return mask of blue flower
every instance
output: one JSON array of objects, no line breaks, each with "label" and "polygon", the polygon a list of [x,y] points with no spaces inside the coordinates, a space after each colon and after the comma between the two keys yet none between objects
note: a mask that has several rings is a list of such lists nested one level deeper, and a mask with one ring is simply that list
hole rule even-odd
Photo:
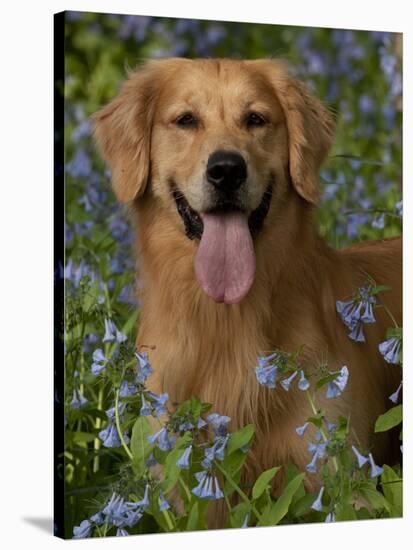
[{"label": "blue flower", "polygon": [[[102,441],[104,446],[108,448],[116,448],[121,446],[121,441],[116,427],[113,422],[109,422],[108,426],[106,428],[99,432],[98,436]],[[123,435],[126,444],[129,442],[129,439],[125,432]]]},{"label": "blue flower", "polygon": [[322,497],[325,489],[323,485],[320,490],[316,499],[311,506],[312,509],[316,511],[322,511]]},{"label": "blue flower", "polygon": [[361,468],[369,461],[369,459],[362,455],[357,449],[354,445],[351,446],[352,450],[356,457],[358,462],[358,467]]},{"label": "blue flower", "polygon": [[356,342],[366,342],[363,330],[363,326],[361,322],[357,323],[356,323],[348,335],[350,339]]},{"label": "blue flower", "polygon": [[79,392],[76,390],[74,390],[72,399],[70,403],[70,407],[73,409],[78,409],[88,404],[88,400]]},{"label": "blue flower", "polygon": [[119,392],[119,396],[123,398],[131,396],[136,394],[138,390],[138,388],[132,384],[131,384],[125,380],[124,379],[121,383]]},{"label": "blue flower", "polygon": [[151,453],[148,458],[146,462],[146,464],[148,467],[152,467],[156,465],[158,463],[156,459],[155,458],[153,453]]},{"label": "blue flower", "polygon": [[187,421],[184,421],[184,422],[180,424],[178,429],[179,429],[180,432],[183,432],[191,430],[195,427],[194,426],[191,422]]},{"label": "blue flower", "polygon": [[375,464],[372,454],[370,452],[369,456],[369,460],[371,467],[370,477],[373,478],[377,477],[383,473],[383,468]]},{"label": "blue flower", "polygon": [[[126,407],[126,403],[122,402],[118,405],[118,411],[121,422],[122,421],[124,412],[125,412]],[[109,420],[111,420],[115,419],[115,406],[114,406],[109,409],[105,411],[107,416]]]},{"label": "blue flower", "polygon": [[334,512],[329,512],[326,517],[325,522],[329,523],[330,522],[335,522],[336,520]]},{"label": "blue flower", "polygon": [[401,382],[397,389],[393,394],[389,396],[389,398],[394,404],[398,404],[397,403],[399,399],[399,395],[402,387],[402,383]]},{"label": "blue flower", "polygon": [[148,352],[135,352],[135,356],[138,361],[137,369],[136,382],[141,383],[145,383],[147,379],[153,372],[153,370],[150,365],[148,358]]},{"label": "blue flower", "polygon": [[152,392],[150,392],[151,397],[155,400],[153,401],[154,413],[157,418],[158,417],[163,414],[166,414],[167,412],[165,405],[169,398],[168,393],[165,393],[158,395]]},{"label": "blue flower", "polygon": [[186,448],[181,456],[176,463],[177,466],[182,469],[189,469],[190,465],[190,464],[189,460],[192,452],[192,445],[190,445],[190,446]]},{"label": "blue flower", "polygon": [[129,536],[129,534],[126,530],[122,528],[118,528],[116,534],[117,538],[119,536]]},{"label": "blue flower", "polygon": [[231,419],[230,417],[217,414],[219,413],[212,413],[207,416],[208,423],[213,427],[214,433],[218,436],[225,436],[227,433],[227,426]]},{"label": "blue flower", "polygon": [[112,342],[116,341],[117,343],[121,343],[127,340],[127,336],[123,333],[119,331],[114,322],[110,319],[104,319],[105,327],[105,332],[102,342]]},{"label": "blue flower", "polygon": [[77,539],[86,538],[90,537],[91,533],[91,530],[92,526],[89,520],[83,520],[80,524],[80,525],[73,528],[73,539]]},{"label": "blue flower", "polygon": [[105,522],[112,525],[119,527],[123,526],[125,522],[125,514],[127,510],[127,507],[123,498],[115,493],[113,493],[109,501],[106,506],[102,509],[102,513],[106,516]]},{"label": "blue flower", "polygon": [[95,376],[100,374],[105,367],[108,361],[100,347],[93,352],[93,363],[91,368],[92,374],[96,375]]},{"label": "blue flower", "polygon": [[330,422],[325,419],[324,418],[325,425],[326,423],[327,431],[330,433],[336,430],[337,427],[336,424]]},{"label": "blue flower", "polygon": [[149,498],[150,485],[148,484],[146,484],[143,498],[138,502],[137,501],[136,506],[138,506],[144,509],[148,507],[150,503]]},{"label": "blue flower", "polygon": [[229,439],[229,435],[225,436],[226,437],[221,436],[217,437],[212,447],[205,449],[205,458],[210,462],[216,459],[216,458],[220,460],[224,460],[224,456],[225,448],[227,444]]},{"label": "blue flower", "polygon": [[169,436],[167,430],[164,426],[163,428],[151,436],[148,436],[148,441],[153,444],[157,444],[160,450],[164,451],[168,451],[172,449],[176,441],[176,436]]},{"label": "blue flower", "polygon": [[291,375],[287,378],[281,381],[281,385],[285,391],[289,391],[289,387],[291,383],[297,375],[298,373],[298,371],[294,371],[292,375]]},{"label": "blue flower", "polygon": [[[375,296],[371,293],[372,291],[370,287],[361,287],[358,292],[358,297],[355,299],[343,302],[344,301],[336,301],[336,309],[343,322],[350,331],[349,336],[353,341],[360,342],[365,342],[365,339],[363,331],[363,323],[367,324],[375,322],[373,311],[373,307],[377,301]],[[362,311],[364,307],[364,313]]]},{"label": "blue flower", "polygon": [[327,389],[326,397],[329,399],[337,397],[341,395],[347,385],[349,374],[348,368],[345,366],[343,366],[340,371],[340,374],[333,380],[328,384]]},{"label": "blue flower", "polygon": [[395,208],[397,214],[401,217],[403,216],[403,202],[401,199],[400,201],[396,203]]},{"label": "blue flower", "polygon": [[211,475],[206,471],[202,471],[195,474],[198,484],[195,488],[192,489],[192,493],[202,499],[209,500],[216,500],[222,498],[224,496],[219,486],[218,481],[216,477]]},{"label": "blue flower", "polygon": [[204,428],[207,424],[207,423],[204,419],[200,418],[199,419],[197,424],[197,428],[200,429]]},{"label": "blue flower", "polygon": [[302,369],[300,372],[300,379],[298,383],[298,388],[302,391],[307,391],[310,386],[310,382],[305,377],[304,371]]},{"label": "blue flower", "polygon": [[151,415],[152,410],[150,404],[146,402],[143,393],[141,397],[142,403],[140,410],[140,415],[143,416],[147,416]]},{"label": "blue flower", "polygon": [[258,357],[258,365],[255,370],[257,380],[260,384],[269,388],[276,388],[276,380],[278,372],[278,366],[274,360],[281,361],[281,356],[276,352],[270,355]]},{"label": "blue flower", "polygon": [[309,422],[305,422],[302,426],[296,428],[296,432],[300,437],[304,437],[303,436],[309,424]]},{"label": "blue flower", "polygon": [[399,364],[399,356],[401,348],[401,338],[393,337],[379,344],[379,351],[383,356],[386,362],[393,364]]},{"label": "blue flower", "polygon": [[374,219],[372,223],[372,227],[376,229],[383,229],[385,224],[385,215],[386,214],[382,213],[375,218]]},{"label": "blue flower", "polygon": [[159,495],[159,510],[162,512],[170,508],[170,506],[168,502],[166,500],[163,494],[162,490],[160,490]]},{"label": "blue flower", "polygon": [[305,467],[308,473],[316,473],[317,471],[317,467],[316,462],[317,464],[318,457],[317,453],[314,453],[313,457],[310,463],[308,463]]}]

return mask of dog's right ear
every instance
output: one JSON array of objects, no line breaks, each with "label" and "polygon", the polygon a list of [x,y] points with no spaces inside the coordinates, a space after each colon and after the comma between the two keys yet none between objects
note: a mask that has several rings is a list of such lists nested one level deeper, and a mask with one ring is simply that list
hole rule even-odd
[{"label": "dog's right ear", "polygon": [[156,99],[159,89],[159,84],[157,76],[158,70],[156,62],[150,62],[130,75],[124,83],[118,96],[110,103],[93,115],[95,139],[103,157],[108,164],[112,172],[112,185],[117,198],[121,203],[127,203],[142,195],[146,187],[150,172],[150,149],[151,133]]}]

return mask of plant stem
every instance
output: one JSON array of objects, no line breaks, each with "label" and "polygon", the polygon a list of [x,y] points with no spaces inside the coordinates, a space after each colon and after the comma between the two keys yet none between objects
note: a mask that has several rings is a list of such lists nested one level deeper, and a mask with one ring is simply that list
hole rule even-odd
[{"label": "plant stem", "polygon": [[397,323],[392,313],[391,312],[381,299],[380,298],[379,302],[381,306],[382,306],[389,317],[393,323],[395,327],[395,328],[399,328]]},{"label": "plant stem", "polygon": [[242,500],[251,506],[251,508],[259,521],[262,521],[262,516],[257,510],[255,506],[251,502],[247,495],[246,495],[232,478],[229,473],[224,470],[218,463],[217,461],[214,461],[214,464],[217,468],[224,476],[227,480],[233,489],[238,493]]},{"label": "plant stem", "polygon": [[[94,459],[93,466],[93,473],[97,473],[99,469],[99,464],[100,458],[98,452],[101,447],[101,440],[97,436],[94,441],[94,449],[97,453]],[[103,408],[103,386],[101,381],[98,396],[98,400],[97,409],[102,412]],[[98,431],[102,424],[102,420],[99,416],[96,420],[95,427]]]},{"label": "plant stem", "polygon": [[[314,415],[317,415],[318,412],[315,406],[314,400],[313,399],[308,390],[306,393],[311,408]],[[328,439],[323,428],[321,426],[320,429],[320,433],[325,443]],[[338,472],[338,466],[336,457],[332,457],[332,461],[334,466],[335,471]]]},{"label": "plant stem", "polygon": [[167,524],[170,531],[173,531],[174,527],[174,526],[171,520],[169,515],[168,510],[164,510],[163,513],[164,516]]},{"label": "plant stem", "polygon": [[179,481],[181,485],[185,492],[188,499],[189,502],[192,498],[191,494],[187,485],[181,477],[179,477]]},{"label": "plant stem", "polygon": [[118,406],[119,404],[119,389],[117,389],[115,393],[115,418],[116,426],[121,443],[126,453],[130,459],[132,462],[133,460],[133,456],[125,441],[121,430],[119,412]]}]

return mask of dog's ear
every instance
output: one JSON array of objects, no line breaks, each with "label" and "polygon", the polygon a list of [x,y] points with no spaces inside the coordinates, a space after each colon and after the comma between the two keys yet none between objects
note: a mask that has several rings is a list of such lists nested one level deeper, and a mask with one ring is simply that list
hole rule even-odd
[{"label": "dog's ear", "polygon": [[147,184],[150,172],[150,151],[151,131],[157,94],[159,89],[159,69],[157,62],[150,62],[131,74],[123,84],[120,92],[114,100],[99,111],[93,115],[95,139],[103,157],[108,164],[112,172],[112,183],[114,191],[119,201],[125,203],[129,202],[143,194]]},{"label": "dog's ear", "polygon": [[304,85],[289,75],[288,69],[285,63],[281,61],[264,60],[261,65],[272,84],[285,116],[288,133],[289,145],[289,166],[291,181],[299,195],[312,204],[317,204],[319,197],[319,190],[318,177],[320,166],[325,159],[333,141],[335,128],[335,123],[331,114],[321,101],[312,96]]}]

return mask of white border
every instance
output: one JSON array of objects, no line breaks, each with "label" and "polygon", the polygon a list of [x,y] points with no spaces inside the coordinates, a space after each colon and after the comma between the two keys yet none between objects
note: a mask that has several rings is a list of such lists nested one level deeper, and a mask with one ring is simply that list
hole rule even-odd
[{"label": "white border", "polygon": [[[52,14],[63,9],[273,23],[404,32],[405,99],[412,98],[412,66],[413,44],[409,1],[348,0],[344,2],[306,1],[271,2],[260,0],[245,4],[212,0],[206,2],[154,0],[95,0],[26,2],[14,0],[2,8],[0,40],[1,70],[0,102],[1,116],[1,176],[0,223],[1,399],[0,427],[1,447],[1,540],[5,548],[16,548],[25,543],[46,550],[64,543],[39,526],[46,524],[52,513],[52,327],[53,320],[52,277]],[[405,468],[405,516],[403,520],[380,520],[329,525],[311,525],[168,535],[150,535],[137,538],[80,541],[72,544],[86,545],[90,548],[108,548],[147,545],[151,548],[218,548],[225,544],[236,544],[240,547],[258,544],[264,546],[316,548],[364,548],[368,545],[373,549],[406,548],[412,522],[412,466]],[[412,129],[404,124],[404,178],[405,282],[412,278],[411,265],[412,235],[409,214],[412,203],[412,163],[411,159]],[[405,390],[405,464],[412,464],[410,451],[412,408]],[[405,328],[405,386],[411,391],[411,331]],[[411,290],[405,284],[405,327],[411,326],[409,307],[412,303]],[[404,121],[413,121],[412,101],[405,101]]]}]

